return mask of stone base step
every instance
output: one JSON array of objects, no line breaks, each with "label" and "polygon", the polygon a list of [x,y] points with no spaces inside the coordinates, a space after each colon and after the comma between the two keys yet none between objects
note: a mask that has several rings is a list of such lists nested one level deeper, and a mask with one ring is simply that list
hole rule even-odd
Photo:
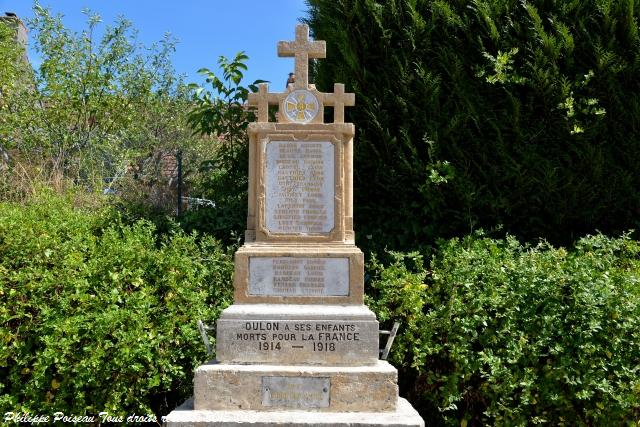
[{"label": "stone base step", "polygon": [[164,418],[164,427],[273,427],[277,426],[288,427],[424,427],[424,422],[418,413],[405,399],[399,398],[396,410],[392,412],[338,412],[326,413],[298,411],[289,410],[272,412],[237,410],[194,410],[192,398],[187,401]]},{"label": "stone base step", "polygon": [[375,412],[386,412],[395,411],[398,397],[397,370],[385,361],[378,361],[374,366],[340,367],[288,365],[233,365],[214,362],[197,367],[194,377],[194,408],[198,410],[246,410],[275,411],[295,409],[319,412],[348,412],[352,411]]}]

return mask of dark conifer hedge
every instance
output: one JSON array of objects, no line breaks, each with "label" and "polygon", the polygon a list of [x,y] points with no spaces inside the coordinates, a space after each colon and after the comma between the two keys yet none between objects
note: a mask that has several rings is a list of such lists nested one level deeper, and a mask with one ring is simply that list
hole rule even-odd
[{"label": "dark conifer hedge", "polygon": [[463,234],[480,227],[491,229],[503,224],[504,230],[525,239],[542,237],[564,245],[589,232],[615,233],[639,226],[640,210],[640,72],[639,3],[631,0],[548,1],[490,0],[465,1],[445,0],[310,0],[309,23],[316,39],[327,40],[328,59],[317,61],[314,78],[320,90],[331,90],[333,82],[344,82],[358,97],[349,117],[358,126],[355,147],[355,218],[361,245],[368,234],[373,241],[399,248],[432,242],[434,238]]}]

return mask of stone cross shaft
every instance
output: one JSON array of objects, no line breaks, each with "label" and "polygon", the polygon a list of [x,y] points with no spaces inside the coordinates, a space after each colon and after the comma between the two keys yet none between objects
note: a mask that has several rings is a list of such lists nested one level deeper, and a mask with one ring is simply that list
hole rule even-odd
[{"label": "stone cross shaft", "polygon": [[295,57],[295,78],[294,89],[308,89],[308,60],[316,58],[326,58],[326,45],[325,41],[309,41],[309,27],[305,24],[300,24],[296,26],[296,36],[294,41],[280,41],[277,48],[278,56],[283,57]]}]

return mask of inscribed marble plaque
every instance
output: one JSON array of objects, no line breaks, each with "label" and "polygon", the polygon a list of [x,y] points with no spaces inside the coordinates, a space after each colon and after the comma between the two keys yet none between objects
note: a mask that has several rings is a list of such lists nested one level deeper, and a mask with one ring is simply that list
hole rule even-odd
[{"label": "inscribed marble plaque", "polygon": [[249,257],[249,295],[288,296],[349,296],[349,258],[277,257]]},{"label": "inscribed marble plaque", "polygon": [[262,378],[262,405],[270,407],[303,408],[321,408],[329,406],[330,379],[319,377],[285,377],[267,376]]},{"label": "inscribed marble plaque", "polygon": [[334,183],[334,145],[328,141],[271,141],[266,144],[266,168],[265,224],[270,233],[293,234],[310,234],[329,233],[334,227],[335,190]]}]

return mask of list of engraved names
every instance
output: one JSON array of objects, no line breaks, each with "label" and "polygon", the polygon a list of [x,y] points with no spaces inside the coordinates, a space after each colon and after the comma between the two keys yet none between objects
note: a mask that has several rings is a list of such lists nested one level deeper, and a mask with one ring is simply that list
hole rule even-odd
[{"label": "list of engraved names", "polygon": [[315,296],[319,295],[326,296],[344,296],[349,294],[349,258],[286,257],[251,257],[249,263],[249,294],[254,295],[268,295],[277,296],[298,295]]},{"label": "list of engraved names", "polygon": [[334,226],[334,145],[328,141],[271,141],[266,144],[266,184],[265,221],[267,229],[273,233],[316,234],[330,232]]}]

